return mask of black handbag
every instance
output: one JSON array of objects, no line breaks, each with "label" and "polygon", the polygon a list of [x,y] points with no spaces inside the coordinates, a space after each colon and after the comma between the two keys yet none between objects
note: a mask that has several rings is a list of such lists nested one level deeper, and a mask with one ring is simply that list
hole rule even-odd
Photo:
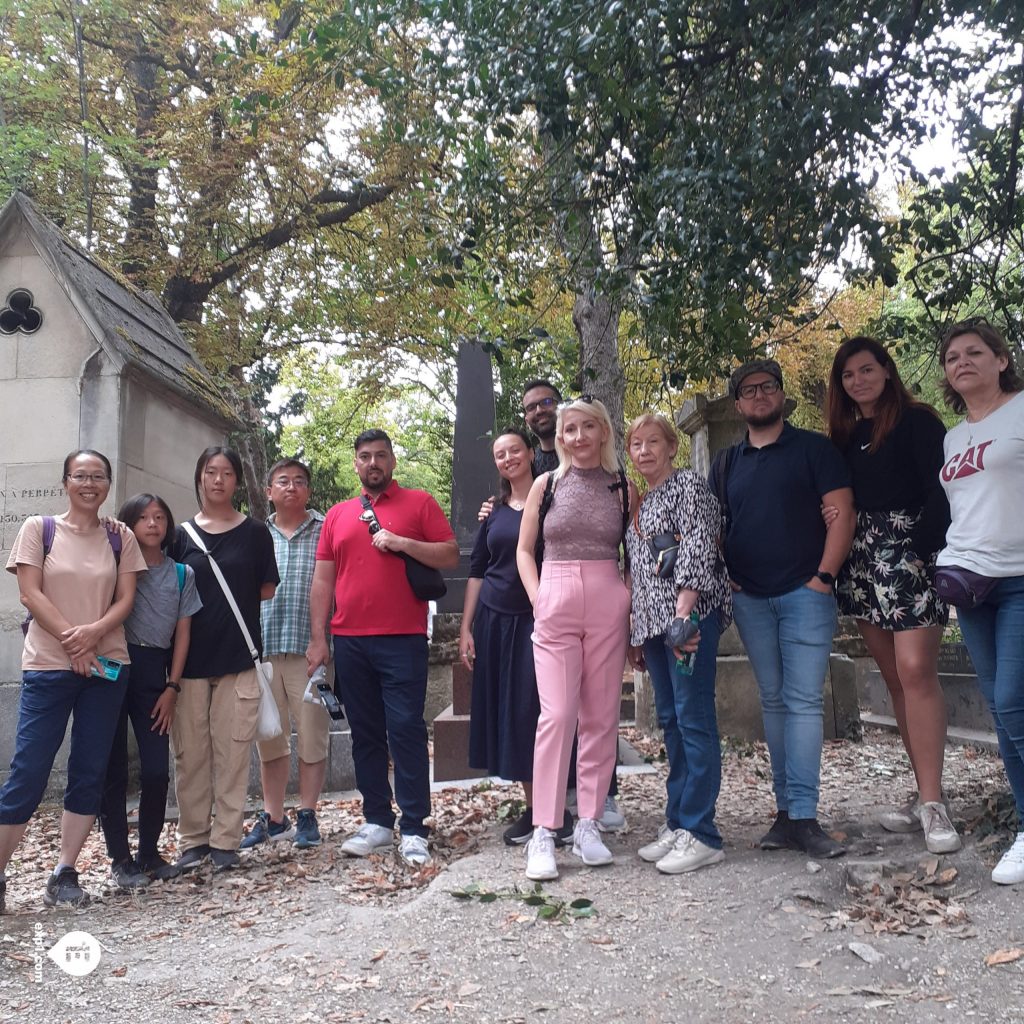
[{"label": "black handbag", "polygon": [[[423,601],[438,600],[447,593],[447,587],[440,570],[426,565],[413,557],[398,551],[405,565],[406,578],[416,598]],[[366,496],[362,494],[360,501],[364,510],[359,518],[368,524],[369,533],[372,535],[380,531],[382,527],[376,517],[372,504]]]},{"label": "black handbag", "polygon": [[658,578],[671,580],[674,576],[674,572],[678,556],[678,551],[681,535],[674,533],[661,533],[648,537],[641,532],[639,525],[639,511],[642,498],[634,510],[633,517],[633,525],[638,536],[647,543],[655,563],[655,574]]}]

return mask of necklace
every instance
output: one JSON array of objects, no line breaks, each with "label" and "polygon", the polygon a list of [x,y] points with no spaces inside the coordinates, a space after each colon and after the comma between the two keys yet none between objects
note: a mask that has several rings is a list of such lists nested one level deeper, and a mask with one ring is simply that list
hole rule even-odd
[{"label": "necklace", "polygon": [[1007,394],[1001,391],[995,401],[982,412],[972,419],[972,415],[969,411],[965,421],[968,425],[968,445],[973,445],[974,426],[978,425],[1001,406],[1004,402]]},{"label": "necklace", "polygon": [[525,501],[514,500],[510,498],[508,501],[508,504],[511,509],[518,511],[522,511],[525,506]]}]

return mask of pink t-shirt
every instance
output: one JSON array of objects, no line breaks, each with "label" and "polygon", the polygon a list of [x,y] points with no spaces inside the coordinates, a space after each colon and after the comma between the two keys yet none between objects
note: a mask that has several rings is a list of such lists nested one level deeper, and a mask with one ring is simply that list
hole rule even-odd
[{"label": "pink t-shirt", "polygon": [[[116,581],[118,574],[146,571],[146,564],[133,532],[122,532],[122,550],[118,567],[103,525],[85,532],[79,532],[67,524],[62,516],[56,516],[53,542],[44,562],[42,529],[44,520],[39,516],[30,517],[22,526],[11,550],[6,568],[15,575],[20,564],[42,567],[42,591],[71,625],[89,624],[101,618],[113,604]],[[30,623],[22,654],[22,669],[36,671],[66,671],[70,669],[70,661],[59,640],[33,619]],[[102,637],[96,654],[128,662],[128,654],[123,626],[119,626]]]}]

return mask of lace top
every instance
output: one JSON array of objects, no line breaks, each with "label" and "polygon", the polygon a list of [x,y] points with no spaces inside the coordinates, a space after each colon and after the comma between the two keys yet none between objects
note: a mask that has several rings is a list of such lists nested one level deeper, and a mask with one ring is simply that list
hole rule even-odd
[{"label": "lace top", "polygon": [[622,500],[620,489],[610,490],[611,486],[618,483],[618,478],[600,467],[583,470],[571,467],[565,476],[556,482],[552,501],[544,520],[544,559],[554,561],[618,560],[622,533]]}]

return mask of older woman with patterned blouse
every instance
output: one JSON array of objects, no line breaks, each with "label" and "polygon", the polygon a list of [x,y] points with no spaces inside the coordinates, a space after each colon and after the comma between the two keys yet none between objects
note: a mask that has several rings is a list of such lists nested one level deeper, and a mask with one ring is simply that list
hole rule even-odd
[{"label": "older woman with patterned blouse", "polygon": [[[692,471],[673,468],[679,437],[666,417],[648,412],[634,420],[627,431],[626,448],[633,463],[648,485],[626,533],[632,580],[631,660],[635,667],[647,669],[653,686],[659,723],[663,730],[668,761],[666,820],[654,841],[639,850],[639,856],[665,874],[680,874],[722,861],[722,839],[713,819],[721,780],[721,758],[715,706],[716,661],[720,634],[731,620],[731,592],[717,542],[721,521],[718,503],[703,479]],[[687,619],[695,614],[699,624],[699,642],[691,664],[682,651],[666,646],[666,633],[675,618]],[[674,568],[669,559],[675,546]]]}]

